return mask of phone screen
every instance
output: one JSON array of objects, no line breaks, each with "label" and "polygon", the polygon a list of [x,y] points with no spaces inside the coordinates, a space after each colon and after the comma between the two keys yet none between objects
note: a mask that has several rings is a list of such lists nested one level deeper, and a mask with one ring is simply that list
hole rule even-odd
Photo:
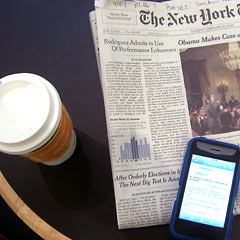
[{"label": "phone screen", "polygon": [[194,154],[192,156],[189,172],[187,179],[185,191],[184,192],[182,204],[180,209],[179,218],[185,220],[208,225],[216,227],[224,228],[225,219],[231,190],[235,167],[236,163]]}]

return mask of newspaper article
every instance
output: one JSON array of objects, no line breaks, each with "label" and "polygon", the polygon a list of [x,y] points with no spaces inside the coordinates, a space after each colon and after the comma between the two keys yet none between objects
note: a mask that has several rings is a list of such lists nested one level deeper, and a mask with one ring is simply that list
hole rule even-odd
[{"label": "newspaper article", "polygon": [[[176,1],[159,3],[153,2],[135,1],[95,0],[96,11],[90,14],[90,18],[101,78],[105,104],[114,187],[119,229],[141,227],[169,223],[172,209],[177,192],[182,163],[188,141],[195,136],[202,136],[239,145],[240,139],[240,52],[239,44],[240,38],[240,4],[234,0],[214,0]],[[234,214],[240,214],[240,198],[238,193],[235,205]]]}]

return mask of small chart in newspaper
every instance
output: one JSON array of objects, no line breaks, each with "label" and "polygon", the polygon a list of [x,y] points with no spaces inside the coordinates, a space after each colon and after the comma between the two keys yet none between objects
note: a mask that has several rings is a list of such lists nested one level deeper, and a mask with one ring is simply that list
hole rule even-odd
[{"label": "small chart in newspaper", "polygon": [[112,150],[112,156],[114,160],[114,164],[127,164],[132,162],[137,163],[150,163],[152,159],[152,149],[148,134],[136,134],[136,132],[128,132],[126,131],[121,134],[117,134],[112,136],[111,140]]}]

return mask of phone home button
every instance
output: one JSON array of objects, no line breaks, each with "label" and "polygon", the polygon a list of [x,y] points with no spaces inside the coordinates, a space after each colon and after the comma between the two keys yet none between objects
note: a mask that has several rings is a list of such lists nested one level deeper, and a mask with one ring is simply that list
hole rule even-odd
[{"label": "phone home button", "polygon": [[206,227],[204,226],[199,226],[196,228],[195,229],[194,233],[195,237],[197,235],[199,239],[206,240],[207,240],[210,239],[208,240],[217,239],[214,237],[216,237],[214,233],[215,232],[211,230],[207,230],[206,232]]}]

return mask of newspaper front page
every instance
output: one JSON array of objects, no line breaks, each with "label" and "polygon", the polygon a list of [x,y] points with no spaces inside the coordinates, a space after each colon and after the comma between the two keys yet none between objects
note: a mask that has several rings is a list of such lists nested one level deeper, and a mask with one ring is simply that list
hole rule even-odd
[{"label": "newspaper front page", "polygon": [[[202,136],[239,145],[240,139],[240,102],[240,76],[237,64],[240,57],[239,43],[240,39],[240,4],[233,0],[213,0],[177,1],[160,3],[139,1],[105,1],[95,0],[98,44],[100,57],[101,78],[105,104],[111,160],[119,229],[141,227],[169,223],[172,209],[178,188],[178,183],[187,143],[193,136]],[[240,213],[240,200],[237,196],[234,210],[236,215]]]}]

